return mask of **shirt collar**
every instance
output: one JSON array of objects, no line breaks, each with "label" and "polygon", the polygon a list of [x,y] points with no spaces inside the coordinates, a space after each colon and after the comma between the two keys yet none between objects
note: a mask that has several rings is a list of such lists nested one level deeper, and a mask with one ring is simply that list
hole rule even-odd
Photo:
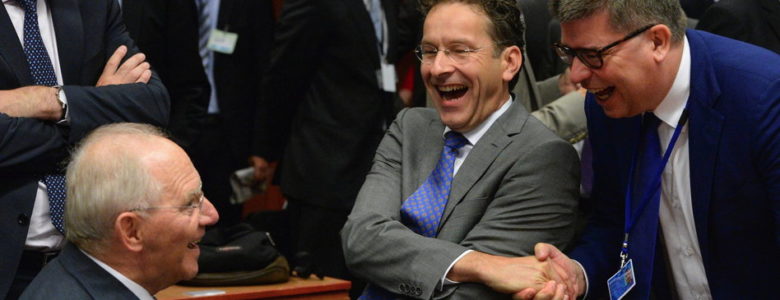
[{"label": "shirt collar", "polygon": [[142,300],[151,300],[155,299],[146,289],[141,286],[106,264],[80,249],[79,250],[98,265],[109,273],[118,280],[124,285],[137,297]]},{"label": "shirt collar", "polygon": [[[509,99],[497,110],[491,114],[488,118],[479,125],[473,129],[467,132],[462,133],[464,137],[468,140],[470,145],[476,145],[476,144],[492,125],[501,115],[508,110],[511,105],[513,101],[511,94]],[[453,130],[446,126],[443,135]]]},{"label": "shirt collar", "polygon": [[690,94],[690,85],[691,66],[690,47],[686,36],[684,37],[683,52],[680,64],[674,82],[667,95],[653,112],[662,121],[673,128],[676,128],[678,122],[684,110]]}]

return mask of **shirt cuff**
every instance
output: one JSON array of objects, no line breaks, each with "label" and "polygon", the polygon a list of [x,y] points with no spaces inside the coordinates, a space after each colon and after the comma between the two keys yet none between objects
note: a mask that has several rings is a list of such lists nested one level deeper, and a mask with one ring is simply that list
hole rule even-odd
[{"label": "shirt cuff", "polygon": [[457,284],[460,282],[453,281],[448,279],[446,276],[454,265],[455,264],[467,254],[473,251],[474,250],[467,250],[464,252],[453,261],[445,271],[441,279],[437,288],[441,292],[445,286]]},{"label": "shirt cuff", "polygon": [[[64,103],[65,107],[68,107],[68,100],[66,95],[64,91],[64,89],[60,88],[58,92],[58,99],[63,103]],[[61,125],[66,125],[70,123],[69,113],[70,109],[65,109],[63,117],[63,118],[57,123]]]},{"label": "shirt cuff", "polygon": [[584,291],[586,291],[583,293],[582,300],[585,300],[587,297],[589,289],[589,284],[588,277],[586,271],[582,265],[577,261],[572,259],[579,267],[582,270],[584,278],[585,283],[585,287]]}]

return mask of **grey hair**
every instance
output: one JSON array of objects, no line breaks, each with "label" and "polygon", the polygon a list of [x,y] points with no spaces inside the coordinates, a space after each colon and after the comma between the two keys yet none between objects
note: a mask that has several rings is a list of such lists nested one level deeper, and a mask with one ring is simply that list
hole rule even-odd
[{"label": "grey hair", "polygon": [[82,141],[73,154],[66,173],[67,191],[66,212],[65,210],[66,237],[69,241],[86,250],[98,250],[113,232],[115,219],[122,212],[156,203],[161,196],[162,186],[149,172],[144,166],[141,159],[142,155],[138,148],[153,138],[166,138],[162,131],[152,125],[131,123],[117,123],[103,126],[95,130]]},{"label": "grey hair", "polygon": [[627,33],[651,24],[662,24],[668,26],[672,34],[673,43],[681,42],[685,33],[687,20],[678,0],[551,0],[549,3],[551,14],[563,23],[586,18],[602,10],[608,10],[611,27],[619,32]]}]

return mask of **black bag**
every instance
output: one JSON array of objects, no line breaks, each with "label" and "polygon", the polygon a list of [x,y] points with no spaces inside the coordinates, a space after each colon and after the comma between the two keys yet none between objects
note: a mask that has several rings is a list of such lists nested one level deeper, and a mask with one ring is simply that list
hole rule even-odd
[{"label": "black bag", "polygon": [[184,285],[205,286],[230,285],[250,285],[286,282],[289,278],[290,271],[287,260],[277,251],[269,234],[265,232],[257,231],[250,225],[241,223],[227,228],[215,228],[207,231],[199,244],[201,252],[199,259],[199,274],[194,278],[179,283]]}]

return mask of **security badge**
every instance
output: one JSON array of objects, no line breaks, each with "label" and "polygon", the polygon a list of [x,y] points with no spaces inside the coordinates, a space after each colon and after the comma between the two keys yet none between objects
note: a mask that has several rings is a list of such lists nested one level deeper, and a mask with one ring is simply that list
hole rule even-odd
[{"label": "security badge", "polygon": [[636,284],[634,270],[632,260],[628,259],[627,263],[623,264],[617,273],[610,277],[607,282],[610,296],[610,300],[619,300],[626,296],[628,293]]},{"label": "security badge", "polygon": [[210,50],[221,53],[230,55],[234,52],[236,43],[238,38],[238,34],[230,32],[217,29],[212,29],[208,42],[207,47]]}]

